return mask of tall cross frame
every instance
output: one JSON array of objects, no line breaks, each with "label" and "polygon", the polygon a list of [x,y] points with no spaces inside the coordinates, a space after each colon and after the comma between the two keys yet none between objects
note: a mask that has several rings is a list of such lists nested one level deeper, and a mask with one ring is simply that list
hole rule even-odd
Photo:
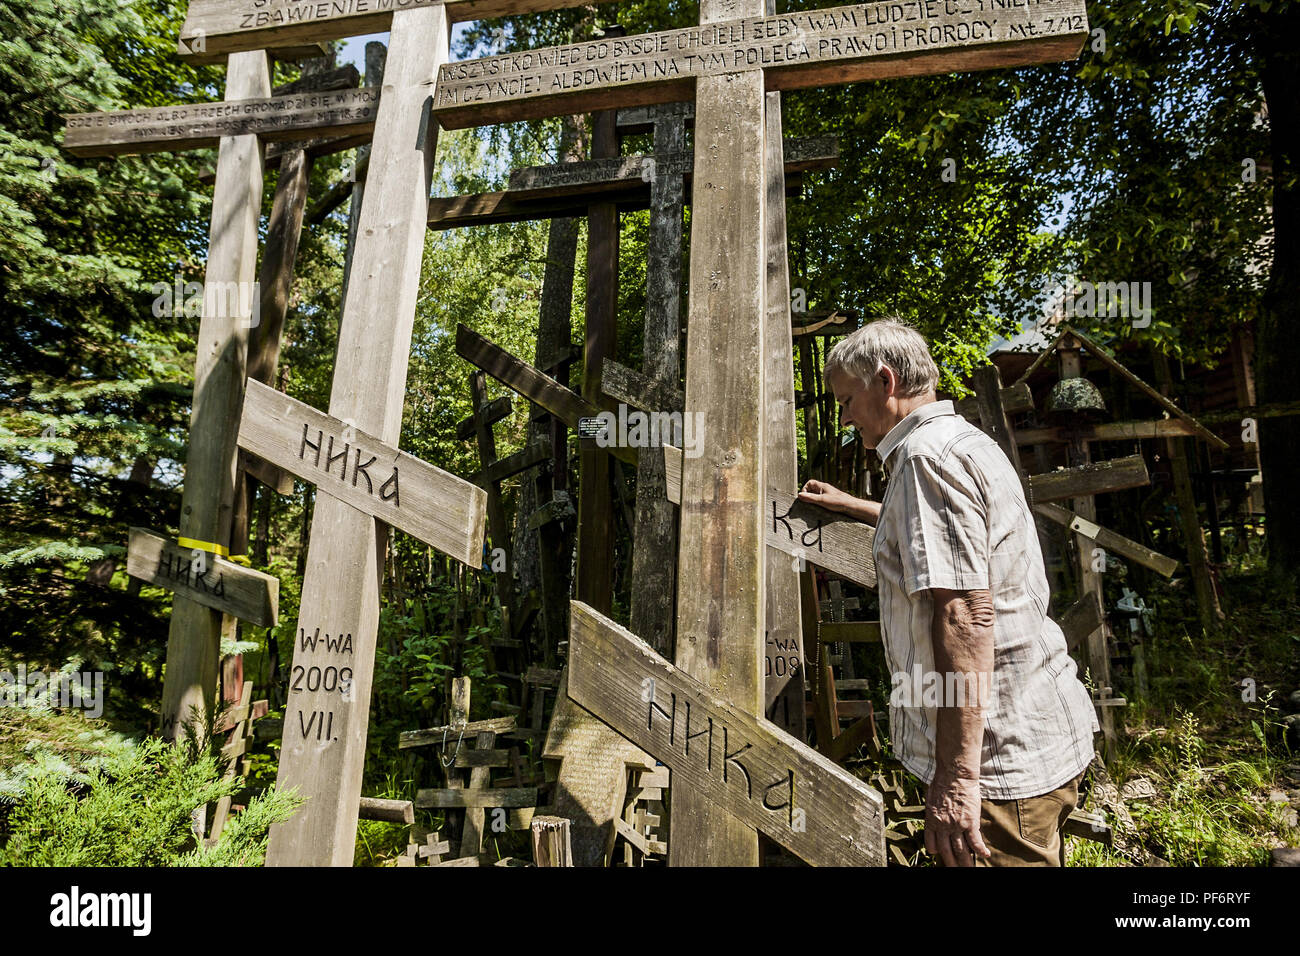
[{"label": "tall cross frame", "polygon": [[[765,17],[762,0],[702,0],[700,27],[448,63],[449,7],[469,18],[567,6],[553,0],[465,0],[285,25],[286,0],[255,4],[250,0],[198,0],[181,37],[199,29],[207,51],[226,52],[301,38],[328,39],[375,27],[391,16],[392,40],[370,162],[369,183],[347,297],[330,413],[392,443],[397,437],[422,247],[422,231],[439,123],[445,129],[635,105],[696,98],[695,201],[691,244],[686,409],[702,414],[704,455],[683,462],[677,662],[682,671],[744,715],[761,713],[766,580],[763,530],[764,468],[765,394],[767,92],[798,87],[1036,63],[1074,57],[1088,36],[1084,0],[1046,0],[1016,8],[1007,0],[915,0],[907,4],[871,4]],[[357,635],[356,697],[338,738],[311,752],[285,746],[279,784],[313,781],[310,804],[273,831],[267,864],[351,863],[378,610],[379,565],[375,520],[325,496],[316,508],[299,626],[321,620]],[[757,829],[708,799],[689,779],[674,787],[673,864],[755,864],[758,858]],[[237,14],[242,5],[250,16],[196,29],[191,22],[201,10]]]}]

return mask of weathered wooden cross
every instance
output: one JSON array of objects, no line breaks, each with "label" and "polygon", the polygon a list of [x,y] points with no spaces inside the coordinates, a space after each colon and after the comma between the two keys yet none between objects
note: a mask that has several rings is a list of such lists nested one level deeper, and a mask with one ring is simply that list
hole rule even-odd
[{"label": "weathered wooden cross", "polygon": [[[767,126],[767,91],[965,69],[1020,65],[1074,56],[1088,33],[1082,0],[989,8],[960,2],[864,5],[765,17],[762,0],[703,0],[700,27],[507,54],[443,67],[433,111],[444,128],[683,99],[695,88],[696,132],[685,408],[702,414],[704,454],[683,461],[676,663],[743,713],[758,714],[763,704],[760,656],[765,619],[764,505],[766,412],[765,378],[770,345],[764,340],[769,290],[765,240],[768,215],[766,157],[775,132]],[[713,793],[689,776],[674,783],[671,863],[750,864],[757,862],[756,820],[724,810]],[[571,694],[579,698],[590,675],[579,672],[577,636],[571,639]],[[587,707],[625,734],[623,714]],[[583,617],[575,607],[574,629]]]},{"label": "weathered wooden cross", "polygon": [[[762,0],[703,0],[700,26],[446,64],[449,20],[567,6],[551,0],[487,0],[409,5],[399,11],[369,0],[314,6],[312,18],[288,19],[303,6],[280,0],[206,0],[193,6],[181,43],[201,37],[205,55],[300,39],[330,39],[391,24],[392,39],[370,161],[368,190],[347,294],[330,413],[390,444],[397,438],[437,123],[446,128],[696,98],[696,138],[685,409],[703,414],[703,455],[683,460],[677,644],[678,671],[661,659],[618,653],[631,640],[602,625],[573,640],[570,693],[622,734],[666,754],[655,707],[669,714],[668,749],[709,734],[674,766],[672,863],[753,864],[759,829],[815,862],[883,862],[879,795],[830,767],[811,767],[817,756],[762,721],[761,653],[766,611],[765,545],[765,411],[768,157],[772,139],[765,94],[781,89],[958,70],[1021,65],[1074,56],[1088,34],[1083,0],[1050,0],[1019,8],[1011,1],[915,0],[764,17]],[[286,739],[279,784],[304,784],[311,802],[273,833],[267,863],[350,863],[354,841],[378,605],[378,558],[375,517],[328,494],[317,501],[299,631],[354,635],[355,703],[308,696],[314,710],[339,710],[335,738],[295,748]],[[651,735],[640,734],[642,679],[659,680],[648,701]],[[730,735],[745,736],[757,762],[739,768]],[[623,689],[608,707],[599,700],[601,676]],[[670,695],[695,704],[697,725],[671,705]],[[573,613],[574,631],[600,619],[578,606]],[[821,775],[827,784],[804,795],[801,782]],[[806,809],[804,832],[794,829],[795,809]],[[593,662],[603,655],[612,666],[597,673]]]},{"label": "weathered wooden cross", "polygon": [[[275,363],[296,245],[308,161],[305,149],[287,150],[263,263],[260,302],[254,276],[265,151],[261,140],[301,140],[311,130],[328,130],[334,137],[313,146],[314,155],[340,148],[370,134],[378,92],[352,89],[358,76],[353,68],[308,74],[269,97],[269,61],[264,51],[234,53],[230,59],[225,102],[67,116],[64,147],[76,155],[93,157],[220,146],[195,374],[194,394],[178,548],[140,530],[131,534],[136,556],[127,563],[131,574],[177,591],[170,627],[162,713],[163,733],[176,737],[193,708],[204,712],[215,688],[220,632],[235,616],[263,626],[275,623],[278,581],[222,559],[242,550],[236,498],[239,477],[234,435],[245,371],[267,382]],[[271,486],[285,492],[286,476],[252,458],[241,464]],[[232,593],[253,600],[258,610],[248,618],[249,605],[230,602],[225,581],[232,582]],[[266,327],[252,320],[255,304],[260,318],[265,307]]]}]

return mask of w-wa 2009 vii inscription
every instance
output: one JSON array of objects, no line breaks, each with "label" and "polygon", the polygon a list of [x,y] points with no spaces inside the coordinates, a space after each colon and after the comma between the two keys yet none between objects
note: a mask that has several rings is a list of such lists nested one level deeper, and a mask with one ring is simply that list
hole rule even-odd
[{"label": "w-wa 2009 vii inscription", "polygon": [[[1084,0],[899,0],[720,22],[666,32],[608,39],[445,64],[440,72],[435,109],[444,127],[491,120],[517,119],[600,106],[599,91],[620,87],[619,105],[667,101],[675,85],[700,76],[756,69],[769,69],[769,90],[936,72],[930,54],[942,55],[945,71],[1032,64],[1053,56],[1048,48],[1059,44],[1062,57],[1075,54],[1088,34]],[[569,99],[562,109],[553,103],[556,96]],[[629,87],[643,88],[629,99]]]}]

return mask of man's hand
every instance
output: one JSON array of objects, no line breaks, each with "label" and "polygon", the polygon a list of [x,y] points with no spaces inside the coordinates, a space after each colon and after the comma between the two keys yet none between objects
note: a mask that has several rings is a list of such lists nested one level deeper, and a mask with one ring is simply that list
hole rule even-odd
[{"label": "man's hand", "polygon": [[814,479],[807,481],[797,496],[799,500],[820,506],[829,510],[835,511],[874,525],[877,521],[880,513],[880,503],[857,498],[828,483]]},{"label": "man's hand", "polygon": [[980,834],[981,799],[978,780],[965,778],[942,780],[937,776],[927,793],[925,820],[925,848],[931,855],[938,856],[946,867],[974,866],[973,853],[985,858],[992,856]]}]

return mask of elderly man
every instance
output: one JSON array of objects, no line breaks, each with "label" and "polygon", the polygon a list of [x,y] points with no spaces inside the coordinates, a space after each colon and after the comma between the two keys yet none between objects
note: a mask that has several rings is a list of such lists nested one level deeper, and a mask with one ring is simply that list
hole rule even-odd
[{"label": "elderly man", "polygon": [[808,481],[799,498],[877,524],[874,550],[886,661],[895,681],[889,709],[891,742],[902,764],[926,784],[926,849],[948,866],[1063,865],[1061,828],[1078,801],[1078,784],[1093,755],[1092,736],[1099,728],[1088,692],[1079,680],[1060,628],[1048,618],[1049,591],[1033,519],[1014,468],[996,443],[956,414],[951,401],[936,401],[937,368],[920,333],[899,322],[882,319],[841,340],[826,359],[826,380],[840,407],[842,422],[855,427],[866,447],[876,449],[890,475],[883,503],[864,502],[824,482]]}]

